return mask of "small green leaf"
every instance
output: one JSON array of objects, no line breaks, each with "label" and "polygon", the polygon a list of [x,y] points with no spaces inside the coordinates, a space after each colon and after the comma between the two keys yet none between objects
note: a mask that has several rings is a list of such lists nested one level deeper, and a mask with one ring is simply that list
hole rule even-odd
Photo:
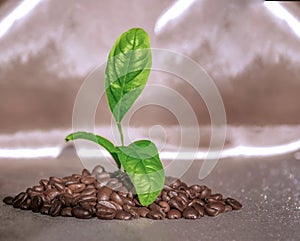
[{"label": "small green leaf", "polygon": [[128,146],[123,146],[119,147],[119,153],[118,153],[120,161],[124,169],[129,176],[134,186],[139,198],[140,203],[145,206],[153,203],[162,190],[164,185],[165,175],[163,167],[159,157],[157,149],[154,143],[148,140],[141,140],[133,143]]},{"label": "small green leaf", "polygon": [[105,138],[98,135],[92,134],[94,133],[80,132],[74,132],[76,133],[69,134],[65,139],[67,142],[71,140],[82,139],[89,140],[98,144],[103,147],[111,154],[115,161],[119,169],[121,166],[121,164],[117,155],[118,149],[114,146],[115,145]]},{"label": "small green leaf", "polygon": [[150,39],[147,33],[142,28],[133,28],[122,34],[117,40],[110,51],[105,72],[105,82],[107,99],[112,113],[117,123],[119,123],[141,93],[145,86],[149,75],[152,62],[152,57],[150,47]]}]

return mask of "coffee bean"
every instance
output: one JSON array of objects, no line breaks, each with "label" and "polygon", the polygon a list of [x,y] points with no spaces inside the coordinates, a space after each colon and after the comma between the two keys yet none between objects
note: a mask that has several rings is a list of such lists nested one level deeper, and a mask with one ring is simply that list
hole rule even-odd
[{"label": "coffee bean", "polygon": [[98,201],[106,201],[110,200],[110,197],[112,193],[112,189],[109,188],[105,186],[103,187],[101,187],[98,192],[97,195]]},{"label": "coffee bean", "polygon": [[178,197],[179,197],[185,201],[187,204],[189,201],[189,200],[187,196],[183,193],[178,193]]},{"label": "coffee bean", "polygon": [[190,186],[190,189],[198,193],[199,193],[203,190],[202,189],[200,185],[194,185]]},{"label": "coffee bean", "polygon": [[149,207],[151,211],[155,211],[163,213],[163,208],[157,204],[156,203],[152,203]]},{"label": "coffee bean", "polygon": [[225,205],[225,211],[223,212],[228,212],[233,210],[232,206],[228,205]]},{"label": "coffee bean", "polygon": [[8,205],[12,205],[13,203],[14,198],[10,196],[8,196],[4,198],[3,201],[4,203]]},{"label": "coffee bean", "polygon": [[184,200],[177,196],[177,197],[172,198],[169,202],[170,207],[177,209],[182,212],[182,211],[186,208],[187,204]]},{"label": "coffee bean", "polygon": [[20,209],[25,210],[29,210],[30,208],[31,199],[26,199],[25,201],[20,204]]},{"label": "coffee bean", "polygon": [[117,211],[123,210],[122,206],[119,204],[113,201],[111,201],[109,202],[115,206]]},{"label": "coffee bean", "polygon": [[90,195],[81,195],[78,201],[79,202],[96,202],[97,200],[97,199],[96,195],[92,195],[94,194]]},{"label": "coffee bean", "polygon": [[105,206],[102,205],[98,206],[97,204],[96,215],[99,219],[101,219],[110,220],[114,218],[116,215],[116,209],[109,208]]},{"label": "coffee bean", "polygon": [[72,215],[76,217],[76,218],[83,219],[88,219],[92,218],[92,215],[90,211],[86,209],[85,209],[82,207],[74,207],[72,210]]},{"label": "coffee bean", "polygon": [[69,189],[74,193],[79,193],[83,191],[85,189],[86,185],[82,183],[80,184],[73,184],[68,186]]},{"label": "coffee bean", "polygon": [[223,199],[223,198],[222,194],[218,194],[220,193],[216,194],[212,194],[208,197],[216,200],[218,200],[218,201]]},{"label": "coffee bean", "polygon": [[53,185],[54,183],[58,183],[63,184],[63,179],[61,178],[52,176],[52,177],[49,178],[49,184]]},{"label": "coffee bean", "polygon": [[192,207],[198,212],[201,217],[203,217],[205,213],[204,208],[205,207],[203,207],[197,203],[195,203],[190,207]]},{"label": "coffee bean", "polygon": [[72,179],[70,180],[69,180],[64,183],[66,187],[67,185],[69,188],[70,185],[79,184],[80,183],[80,179]]},{"label": "coffee bean", "polygon": [[171,209],[167,214],[168,219],[177,219],[181,218],[181,212],[176,209]]},{"label": "coffee bean", "polygon": [[20,193],[13,199],[12,203],[14,208],[20,208],[21,203],[22,203],[27,199],[28,195],[27,193],[23,192]]},{"label": "coffee bean", "polygon": [[59,200],[55,200],[53,204],[51,206],[49,210],[49,215],[54,216],[52,217],[59,216],[62,209],[62,204]]},{"label": "coffee bean", "polygon": [[168,213],[170,210],[170,205],[165,201],[161,201],[160,200],[159,205],[165,213]]},{"label": "coffee bean", "polygon": [[189,189],[187,185],[187,184],[182,182],[180,186],[177,188],[176,189],[185,191]]},{"label": "coffee bean", "polygon": [[176,179],[176,180],[172,182],[169,186],[174,189],[180,188],[178,187],[183,183],[178,179]]},{"label": "coffee bean", "polygon": [[72,174],[72,179],[80,180],[80,178],[83,177],[79,174]]},{"label": "coffee bean", "polygon": [[150,211],[149,209],[145,207],[140,207],[142,208],[138,208],[138,213],[141,217],[145,218]]},{"label": "coffee bean", "polygon": [[187,191],[186,189],[186,193],[188,197],[188,198],[193,199],[198,198],[200,195],[200,193],[195,191],[192,189],[188,189]]},{"label": "coffee bean", "polygon": [[97,209],[98,208],[102,206],[104,206],[104,207],[116,210],[116,207],[113,205],[114,204],[109,201],[99,201],[97,205]]},{"label": "coffee bean", "polygon": [[122,199],[124,204],[127,204],[131,206],[135,206],[134,200],[133,202],[132,200],[128,198],[124,198]]},{"label": "coffee bean", "polygon": [[53,200],[54,198],[60,194],[60,192],[54,189],[52,189],[44,191],[44,195],[45,195],[50,199],[48,200]]},{"label": "coffee bean", "polygon": [[118,193],[114,192],[113,192],[110,197],[111,200],[117,203],[122,206],[124,203],[122,199]]},{"label": "coffee bean", "polygon": [[242,208],[242,204],[236,200],[232,198],[226,198],[225,201],[227,204],[231,206],[233,210],[238,210]]},{"label": "coffee bean", "polygon": [[82,172],[82,177],[89,176],[92,174],[86,169],[83,169]]},{"label": "coffee bean", "polygon": [[178,193],[176,191],[170,190],[172,191],[168,191],[168,195],[171,200],[172,198],[178,196]]},{"label": "coffee bean", "polygon": [[189,202],[188,206],[194,206],[192,205],[196,203],[203,207],[207,204],[206,203],[200,199],[196,198],[198,199],[194,199],[190,202]]},{"label": "coffee bean", "polygon": [[200,198],[204,198],[210,196],[211,194],[211,189],[210,189],[205,186],[204,187],[200,195]]},{"label": "coffee bean", "polygon": [[91,176],[86,176],[81,178],[81,183],[84,183],[85,185],[89,185],[95,182],[95,178]]},{"label": "coffee bean", "polygon": [[94,214],[96,211],[96,202],[81,202],[80,205],[81,207],[87,210],[92,214]]},{"label": "coffee bean", "polygon": [[170,197],[168,196],[167,192],[163,190],[162,193],[162,200],[167,202],[170,201]]},{"label": "coffee bean", "polygon": [[117,211],[116,215],[115,216],[116,219],[123,220],[130,220],[132,218],[131,214],[125,211]]},{"label": "coffee bean", "polygon": [[43,185],[39,185],[37,186],[33,186],[32,190],[36,192],[39,192],[40,193],[44,191],[44,186]]},{"label": "coffee bean", "polygon": [[210,216],[215,216],[225,211],[225,207],[224,205],[220,203],[215,202],[213,203],[208,203],[205,208],[205,212]]},{"label": "coffee bean", "polygon": [[124,204],[123,207],[124,211],[129,212],[132,216],[135,220],[136,219],[140,217],[139,212],[139,208],[132,206],[128,204]]},{"label": "coffee bean", "polygon": [[182,216],[186,219],[195,219],[199,218],[200,215],[199,214],[193,207],[188,207],[183,211]]},{"label": "coffee bean", "polygon": [[45,188],[48,184],[49,183],[47,179],[41,179],[39,182],[39,184],[43,186]]},{"label": "coffee bean", "polygon": [[149,211],[151,212],[147,213],[146,217],[152,219],[159,220],[164,218],[163,214],[161,212],[155,211]]},{"label": "coffee bean", "polygon": [[83,192],[82,190],[81,195],[92,195],[97,194],[97,192],[96,188],[92,187],[87,187]]},{"label": "coffee bean", "polygon": [[30,204],[30,209],[34,212],[39,212],[43,205],[43,203],[44,203],[42,198],[40,197],[42,196],[35,196],[32,200]]},{"label": "coffee bean", "polygon": [[96,165],[92,171],[92,175],[95,176],[98,174],[103,173],[105,171],[103,167],[101,165],[97,165],[97,167]]},{"label": "coffee bean", "polygon": [[65,206],[70,207],[72,205],[73,201],[73,197],[72,195],[68,193],[63,193],[65,194],[62,194],[58,196],[57,197],[58,200]]},{"label": "coffee bean", "polygon": [[61,212],[61,216],[66,217],[72,217],[72,208],[70,207],[66,207],[62,209]]}]

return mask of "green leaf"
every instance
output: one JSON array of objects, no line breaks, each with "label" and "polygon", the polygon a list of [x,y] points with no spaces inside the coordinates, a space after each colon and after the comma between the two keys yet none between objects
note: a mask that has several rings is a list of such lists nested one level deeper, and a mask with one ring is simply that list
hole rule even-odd
[{"label": "green leaf", "polygon": [[121,163],[120,162],[117,154],[118,150],[114,145],[114,144],[105,138],[98,135],[92,134],[94,133],[80,132],[74,132],[76,133],[69,134],[65,139],[67,142],[71,140],[82,139],[88,140],[96,143],[103,147],[111,154],[115,161],[119,169],[121,167]]},{"label": "green leaf", "polygon": [[157,149],[154,143],[148,140],[141,140],[133,143],[128,146],[123,146],[119,147],[119,158],[122,165],[129,176],[134,186],[139,198],[140,203],[145,206],[153,203],[162,190],[164,185],[165,175],[163,167],[159,157]]},{"label": "green leaf", "polygon": [[110,109],[117,123],[119,123],[141,93],[145,86],[149,75],[152,63],[152,56],[150,46],[150,39],[147,33],[142,28],[133,28],[122,34],[117,40],[110,51],[105,72],[105,79],[106,93]]}]

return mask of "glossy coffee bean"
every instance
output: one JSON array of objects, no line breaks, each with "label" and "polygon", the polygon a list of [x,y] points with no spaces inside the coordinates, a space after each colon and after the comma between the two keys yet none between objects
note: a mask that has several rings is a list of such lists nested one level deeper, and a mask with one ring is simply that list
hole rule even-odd
[{"label": "glossy coffee bean", "polygon": [[13,203],[14,197],[8,196],[4,198],[3,201],[4,203],[8,205],[12,205]]},{"label": "glossy coffee bean", "polygon": [[92,218],[92,215],[90,211],[81,207],[74,207],[72,210],[72,215],[77,218],[82,219],[88,219]]},{"label": "glossy coffee bean", "polygon": [[204,209],[206,213],[210,216],[216,216],[221,213],[225,211],[225,207],[224,205],[220,203],[214,202],[215,203],[210,203],[206,205],[205,209]]},{"label": "glossy coffee bean", "polygon": [[65,188],[64,184],[60,183],[55,183],[52,185],[56,190],[61,191],[63,191]]},{"label": "glossy coffee bean", "polygon": [[112,189],[109,188],[105,186],[104,186],[100,188],[97,194],[98,201],[106,201],[110,200],[110,197],[112,193]]},{"label": "glossy coffee bean", "polygon": [[132,218],[136,219],[140,217],[139,212],[139,208],[137,207],[132,206],[128,204],[124,204],[123,207],[124,211],[129,212],[132,216]]},{"label": "glossy coffee bean", "polygon": [[116,216],[115,214],[115,219],[124,220],[130,220],[132,218],[131,214],[125,211],[117,211]]},{"label": "glossy coffee bean", "polygon": [[50,199],[48,200],[53,200],[54,198],[60,194],[60,192],[54,189],[50,189],[45,191],[44,190],[44,195],[45,195]]},{"label": "glossy coffee bean", "polygon": [[78,184],[73,184],[68,186],[69,189],[74,193],[79,193],[83,191],[85,189],[86,185],[82,183]]},{"label": "glossy coffee bean", "polygon": [[113,192],[110,197],[111,200],[117,203],[122,206],[124,203],[122,199],[118,193],[114,192]]},{"label": "glossy coffee bean", "polygon": [[40,197],[42,196],[35,196],[32,200],[30,204],[30,209],[34,212],[39,212],[43,205],[43,203],[44,203],[42,198]]},{"label": "glossy coffee bean", "polygon": [[228,205],[225,205],[225,211],[223,212],[228,212],[233,210],[232,206]]},{"label": "glossy coffee bean", "polygon": [[207,197],[211,195],[211,189],[210,189],[205,186],[204,187],[204,188],[200,194],[200,197],[203,198]]},{"label": "glossy coffee bean", "polygon": [[190,206],[192,207],[198,212],[201,217],[203,217],[205,213],[204,208],[205,207],[203,207],[197,203],[195,203],[192,205]]},{"label": "glossy coffee bean", "polygon": [[139,209],[137,210],[139,215],[144,218],[145,218],[150,211],[148,208],[144,207],[139,207],[141,208],[137,208]]},{"label": "glossy coffee bean", "polygon": [[170,186],[171,188],[175,189],[179,188],[180,185],[181,187],[182,182],[178,179],[177,179],[171,183]]},{"label": "glossy coffee bean", "polygon": [[176,197],[172,198],[169,202],[170,207],[173,208],[177,209],[182,212],[182,211],[186,208],[187,204],[184,200],[179,197]]},{"label": "glossy coffee bean", "polygon": [[61,212],[61,216],[66,217],[72,217],[72,208],[70,207],[66,207],[62,209]]},{"label": "glossy coffee bean", "polygon": [[189,200],[186,194],[184,193],[178,193],[178,197],[179,197],[185,201],[187,204],[189,201]]},{"label": "glossy coffee bean", "polygon": [[25,210],[30,210],[30,207],[31,199],[26,199],[25,201],[20,204],[20,209]]},{"label": "glossy coffee bean", "polygon": [[109,202],[115,206],[117,211],[123,210],[122,206],[119,204],[113,201],[111,201]]},{"label": "glossy coffee bean", "polygon": [[80,181],[82,181],[80,182],[86,184],[84,185],[89,185],[94,183],[95,182],[95,178],[91,176],[84,176],[86,177],[82,177]]},{"label": "glossy coffee bean", "polygon": [[49,210],[49,215],[54,216],[52,217],[59,216],[62,209],[62,204],[59,200],[55,200],[53,204],[51,206]]},{"label": "glossy coffee bean", "polygon": [[193,185],[189,187],[191,188],[190,189],[194,191],[199,193],[200,191],[201,193],[202,189],[200,185]]},{"label": "glossy coffee bean", "polygon": [[80,183],[80,180],[78,179],[73,179],[65,181],[64,185],[68,187],[71,185],[78,184]]},{"label": "glossy coffee bean", "polygon": [[163,213],[163,208],[157,204],[156,203],[152,203],[149,207],[151,211],[155,211]]},{"label": "glossy coffee bean", "polygon": [[40,213],[44,215],[49,215],[50,206],[44,206],[40,209]]},{"label": "glossy coffee bean", "polygon": [[43,185],[39,185],[37,186],[33,186],[32,189],[33,191],[38,192],[40,193],[44,191],[44,186]]},{"label": "glossy coffee bean", "polygon": [[199,214],[193,207],[188,207],[182,212],[182,216],[186,219],[195,219],[199,218],[200,215]]},{"label": "glossy coffee bean", "polygon": [[159,204],[160,207],[162,208],[163,212],[168,213],[170,210],[170,205],[165,201],[160,201]]},{"label": "glossy coffee bean", "polygon": [[44,188],[48,185],[49,181],[46,179],[41,179],[39,182],[39,184],[43,186]]},{"label": "glossy coffee bean", "polygon": [[110,220],[114,218],[116,215],[116,210],[111,208],[107,208],[106,206],[98,206],[96,210],[96,216],[100,219]]},{"label": "glossy coffee bean", "polygon": [[155,211],[149,211],[151,212],[147,213],[146,217],[152,219],[159,220],[164,218],[163,214],[161,212]]},{"label": "glossy coffee bean", "polygon": [[242,208],[242,204],[236,200],[232,198],[226,198],[225,202],[232,207],[233,210],[238,210]]},{"label": "glossy coffee bean", "polygon": [[49,178],[49,184],[53,185],[54,183],[58,183],[63,184],[63,179],[61,178],[52,176],[52,177]]},{"label": "glossy coffee bean", "polygon": [[177,219],[181,218],[181,212],[176,209],[171,209],[167,214],[168,219]]},{"label": "glossy coffee bean", "polygon": [[13,199],[12,203],[14,208],[20,208],[21,203],[22,203],[27,199],[28,195],[27,193],[23,192],[20,193]]},{"label": "glossy coffee bean", "polygon": [[94,194],[90,195],[81,195],[78,201],[79,203],[82,202],[96,202],[97,200],[97,199],[96,195],[92,195]]}]

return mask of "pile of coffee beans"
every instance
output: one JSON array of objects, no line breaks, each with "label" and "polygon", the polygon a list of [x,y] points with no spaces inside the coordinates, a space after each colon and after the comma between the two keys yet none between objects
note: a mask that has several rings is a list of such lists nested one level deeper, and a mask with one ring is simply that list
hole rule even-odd
[{"label": "pile of coffee beans", "polygon": [[170,178],[166,178],[166,183],[163,190],[154,203],[144,208],[140,203],[128,176],[124,173],[120,171],[112,173],[106,172],[102,166],[96,166],[91,174],[88,170],[84,169],[81,174],[74,174],[63,178],[55,177],[40,180],[38,185],[32,187],[14,197],[5,197],[3,202],[14,207],[54,217],[59,216],[70,217],[74,217],[82,219],[89,219],[95,217],[107,220],[115,219],[124,220],[136,219],[140,217],[154,219],[177,219],[181,218],[190,219],[197,219],[206,215],[213,217],[225,212],[241,209],[242,205],[236,200],[232,198],[223,198],[222,194],[213,194],[210,188],[204,185],[195,185],[189,186],[178,179]]}]

